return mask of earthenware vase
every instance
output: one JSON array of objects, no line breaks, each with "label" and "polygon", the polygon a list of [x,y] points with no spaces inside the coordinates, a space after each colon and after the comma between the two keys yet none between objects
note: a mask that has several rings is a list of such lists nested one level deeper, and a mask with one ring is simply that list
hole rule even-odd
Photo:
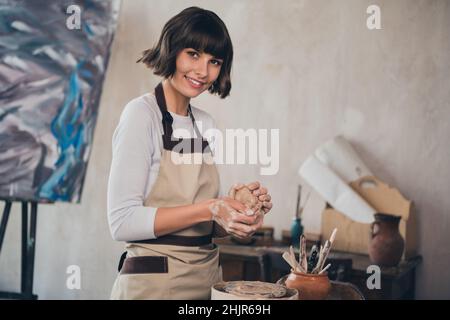
[{"label": "earthenware vase", "polygon": [[386,214],[377,213],[375,216],[375,222],[372,223],[369,247],[369,255],[371,262],[377,265],[388,267],[397,266],[401,259],[404,247],[404,241],[399,231],[399,227],[400,217]]}]

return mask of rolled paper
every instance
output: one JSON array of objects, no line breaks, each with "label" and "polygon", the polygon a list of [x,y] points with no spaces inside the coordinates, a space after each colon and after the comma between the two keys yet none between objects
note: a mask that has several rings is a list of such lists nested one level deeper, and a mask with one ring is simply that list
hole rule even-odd
[{"label": "rolled paper", "polygon": [[299,173],[311,187],[315,189],[333,208],[347,216],[352,220],[363,223],[372,223],[374,220],[375,209],[373,208],[346,183],[327,166],[320,161],[313,155],[306,159],[306,160],[299,169]]},{"label": "rolled paper", "polygon": [[348,141],[341,136],[337,136],[316,149],[314,154],[321,162],[327,166],[341,178],[344,182],[349,183],[365,176],[373,176],[372,172],[367,167],[360,158]]}]

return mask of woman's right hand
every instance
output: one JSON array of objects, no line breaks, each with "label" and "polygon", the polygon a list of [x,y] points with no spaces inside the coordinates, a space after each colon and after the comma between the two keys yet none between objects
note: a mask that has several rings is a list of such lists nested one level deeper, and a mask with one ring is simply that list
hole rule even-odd
[{"label": "woman's right hand", "polygon": [[212,214],[212,220],[216,222],[228,233],[240,238],[246,238],[254,234],[257,229],[260,225],[259,215],[257,215],[247,208],[240,202],[228,197],[223,197],[214,201],[208,206]]}]

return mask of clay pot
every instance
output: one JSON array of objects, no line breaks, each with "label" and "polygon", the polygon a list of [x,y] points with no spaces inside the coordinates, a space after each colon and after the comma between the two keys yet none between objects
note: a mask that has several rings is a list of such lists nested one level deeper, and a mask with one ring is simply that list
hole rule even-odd
[{"label": "clay pot", "polygon": [[306,274],[291,270],[291,272],[286,279],[285,284],[287,288],[297,289],[299,296],[299,300],[322,300],[326,298],[330,292],[331,286],[327,273],[321,274]]},{"label": "clay pot", "polygon": [[399,231],[399,227],[400,217],[386,214],[377,213],[375,216],[375,222],[372,223],[371,228],[371,238],[369,246],[369,256],[371,261],[376,265],[389,267],[396,266],[400,261],[403,253],[404,245],[404,241]]}]

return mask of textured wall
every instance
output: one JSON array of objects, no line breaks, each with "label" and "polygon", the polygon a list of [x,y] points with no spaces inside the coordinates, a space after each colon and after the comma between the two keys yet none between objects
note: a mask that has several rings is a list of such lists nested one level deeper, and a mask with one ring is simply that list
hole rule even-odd
[{"label": "textured wall", "polygon": [[[205,95],[193,102],[214,115],[220,128],[280,128],[280,170],[276,176],[259,176],[259,166],[221,166],[223,189],[238,180],[246,182],[257,179],[267,185],[273,197],[274,209],[265,222],[276,227],[277,235],[289,226],[295,205],[296,184],[301,181],[296,172],[303,160],[321,143],[337,134],[343,134],[355,147],[360,156],[378,177],[401,190],[404,195],[415,202],[418,213],[420,252],[425,258],[417,273],[417,298],[450,298],[450,252],[448,248],[450,223],[450,153],[447,140],[450,136],[450,91],[448,85],[450,74],[450,3],[446,1],[344,1],[281,1],[228,1],[225,7],[221,1],[134,1],[124,0],[100,107],[100,112],[81,205],[44,205],[39,208],[34,291],[42,298],[71,299],[106,299],[114,279],[117,262],[122,246],[110,239],[106,218],[106,188],[111,155],[111,137],[125,103],[132,98],[153,88],[158,80],[142,66],[134,64],[137,54],[153,44],[166,20],[184,8],[193,4],[214,10],[227,23],[235,48],[232,96],[224,100]],[[13,290],[19,286],[20,252],[20,217],[18,205],[12,213],[0,259],[0,290]],[[65,285],[67,265],[79,264],[82,274],[82,290],[68,290]],[[382,30],[369,31],[366,27],[366,9],[371,3],[381,6]],[[318,216],[308,216],[306,228],[316,232],[321,222]]]}]

